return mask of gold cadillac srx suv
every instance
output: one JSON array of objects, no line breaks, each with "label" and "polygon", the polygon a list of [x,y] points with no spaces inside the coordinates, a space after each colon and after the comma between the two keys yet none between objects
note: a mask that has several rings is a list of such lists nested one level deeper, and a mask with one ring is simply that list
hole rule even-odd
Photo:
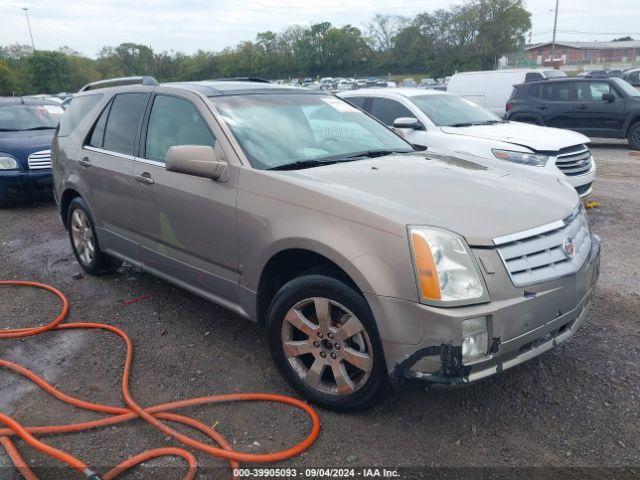
[{"label": "gold cadillac srx suv", "polygon": [[393,131],[334,95],[254,81],[210,81],[159,85],[153,78],[139,77],[135,85],[91,84],[78,94],[63,117],[52,149],[55,195],[78,262],[91,275],[112,271],[124,260],[265,326],[275,362],[288,381],[306,398],[330,409],[353,410],[372,406],[390,386],[406,378],[454,384],[471,382],[498,373],[544,352],[573,335],[587,315],[599,269],[599,239],[590,232],[587,217],[576,192],[552,177],[536,182],[474,163],[472,157],[442,156],[416,151]]}]

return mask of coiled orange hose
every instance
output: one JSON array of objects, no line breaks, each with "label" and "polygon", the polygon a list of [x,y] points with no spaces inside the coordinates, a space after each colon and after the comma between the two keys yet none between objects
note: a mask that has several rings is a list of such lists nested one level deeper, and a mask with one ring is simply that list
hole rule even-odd
[{"label": "coiled orange hose", "polygon": [[[0,429],[0,442],[17,468],[27,480],[38,480],[26,463],[10,438],[17,435],[30,446],[51,457],[70,466],[87,477],[94,479],[111,480],[147,460],[162,456],[179,456],[188,462],[188,471],[183,480],[191,480],[196,476],[197,462],[193,454],[185,448],[162,448],[146,451],[127,460],[100,477],[90,470],[87,464],[73,455],[55,448],[39,440],[36,436],[82,431],[126,422],[140,417],[165,434],[175,439],[187,447],[227,460],[232,469],[239,468],[239,462],[262,463],[279,461],[291,458],[308,449],[320,434],[320,422],[317,413],[306,403],[294,398],[280,395],[253,393],[218,395],[190,399],[146,407],[140,406],[132,396],[129,387],[133,358],[133,342],[124,331],[111,325],[96,323],[62,323],[69,314],[69,301],[63,293],[50,285],[26,281],[0,281],[0,286],[6,285],[35,287],[51,292],[62,301],[62,309],[59,315],[50,323],[41,327],[0,330],[0,339],[12,339],[29,337],[53,330],[90,329],[106,330],[118,336],[126,343],[126,354],[121,383],[122,393],[126,408],[93,403],[70,396],[60,391],[29,370],[12,362],[0,358],[0,366],[24,376],[50,395],[61,401],[79,408],[110,415],[99,420],[55,426],[24,427],[11,417],[0,413],[0,424],[6,427]],[[312,427],[308,437],[293,447],[276,452],[255,454],[234,451],[222,435],[212,428],[190,417],[170,412],[180,408],[198,405],[239,401],[262,401],[282,403],[301,409],[311,417]],[[179,423],[193,428],[204,434],[220,447],[204,443],[171,428],[165,422]]]}]

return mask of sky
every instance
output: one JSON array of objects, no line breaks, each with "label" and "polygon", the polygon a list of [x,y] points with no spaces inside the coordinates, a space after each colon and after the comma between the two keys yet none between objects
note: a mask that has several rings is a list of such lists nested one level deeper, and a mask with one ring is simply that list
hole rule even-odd
[{"label": "sky", "polygon": [[[147,45],[158,51],[176,51],[191,53],[199,49],[216,51],[233,46],[244,40],[253,40],[258,32],[269,30],[279,32],[294,24],[305,25],[321,21],[329,21],[338,27],[348,23],[363,29],[376,13],[412,16],[424,11],[429,12],[461,3],[460,0],[300,0],[90,0],[80,1],[62,0],[0,0],[0,46],[16,43],[29,44],[30,40],[23,8],[27,6],[36,49],[51,50],[66,46],[94,58],[102,46],[131,42]],[[640,40],[640,1],[634,0],[560,0],[557,40],[574,41],[605,41],[628,35]],[[553,27],[555,0],[527,0],[527,7],[532,13],[532,26],[531,39],[534,43],[550,41]]]}]

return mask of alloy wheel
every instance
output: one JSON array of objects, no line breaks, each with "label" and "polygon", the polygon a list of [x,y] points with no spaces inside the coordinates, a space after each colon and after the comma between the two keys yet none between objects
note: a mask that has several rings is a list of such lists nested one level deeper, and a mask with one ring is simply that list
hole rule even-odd
[{"label": "alloy wheel", "polygon": [[282,324],[281,339],[285,356],[298,377],[309,387],[327,394],[343,396],[352,394],[362,388],[370,378],[373,367],[373,350],[369,336],[360,320],[344,306],[337,302],[323,297],[314,297],[300,301],[289,310]]},{"label": "alloy wheel", "polygon": [[73,210],[71,221],[71,229],[73,242],[79,259],[85,266],[89,265],[93,262],[95,255],[95,241],[90,223],[88,217],[84,211],[80,209]]}]

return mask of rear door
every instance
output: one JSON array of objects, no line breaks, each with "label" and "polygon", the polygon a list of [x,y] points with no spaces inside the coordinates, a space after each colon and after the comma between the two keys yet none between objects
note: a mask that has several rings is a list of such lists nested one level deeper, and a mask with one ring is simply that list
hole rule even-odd
[{"label": "rear door", "polygon": [[572,91],[571,82],[554,82],[550,81],[530,86],[530,90],[535,99],[534,104],[534,112],[543,119],[544,125],[552,127],[575,129],[573,117],[574,106],[572,96]]},{"label": "rear door", "polygon": [[137,202],[136,207],[144,267],[159,275],[193,290],[220,303],[237,301],[238,270],[236,228],[236,194],[235,181],[221,182],[165,170],[165,160],[168,149],[175,145],[204,145],[214,147],[224,159],[224,153],[218,139],[223,135],[212,130],[215,119],[199,96],[191,92],[178,93],[159,90],[151,100],[141,136],[139,155],[136,159],[134,171]]},{"label": "rear door", "polygon": [[148,92],[119,93],[109,102],[98,117],[87,138],[79,154],[80,176],[86,185],[90,207],[95,218],[96,226],[101,248],[108,252],[116,252],[133,262],[138,263],[138,250],[135,238],[137,227],[135,208],[133,171],[134,167],[134,152],[139,133],[144,111],[150,96]]},{"label": "rear door", "polygon": [[[583,133],[590,136],[614,137],[621,135],[625,119],[625,108],[624,99],[611,83],[605,80],[587,80],[575,82],[575,96],[576,100],[574,116],[576,128]],[[611,93],[616,98],[612,103],[602,99],[602,94]]]}]

